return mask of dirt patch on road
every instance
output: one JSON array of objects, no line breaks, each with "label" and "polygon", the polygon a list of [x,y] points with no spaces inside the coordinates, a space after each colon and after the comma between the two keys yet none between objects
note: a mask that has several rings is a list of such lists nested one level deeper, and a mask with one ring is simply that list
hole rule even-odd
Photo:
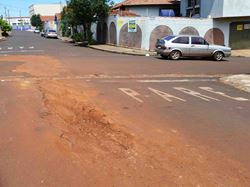
[{"label": "dirt patch on road", "polygon": [[60,62],[56,59],[51,57],[45,56],[35,56],[29,55],[31,56],[25,56],[17,55],[15,56],[5,56],[0,58],[0,62],[24,62],[24,64],[17,66],[18,67],[14,70],[12,70],[16,73],[26,73],[36,77],[43,76],[51,77],[52,76],[57,76],[67,72],[63,67]]},{"label": "dirt patch on road", "polygon": [[111,153],[118,157],[124,157],[126,153],[133,145],[132,141],[133,137],[129,134],[123,131],[117,126],[110,121],[105,114],[104,114],[89,103],[88,99],[84,93],[76,89],[71,85],[63,83],[59,81],[40,81],[39,87],[44,96],[44,100],[45,104],[52,113],[57,116],[63,121],[67,128],[62,131],[61,138],[65,138],[69,133],[73,133],[78,135],[85,140],[85,148],[87,144],[91,147],[95,146],[95,149],[98,148],[103,151]]}]

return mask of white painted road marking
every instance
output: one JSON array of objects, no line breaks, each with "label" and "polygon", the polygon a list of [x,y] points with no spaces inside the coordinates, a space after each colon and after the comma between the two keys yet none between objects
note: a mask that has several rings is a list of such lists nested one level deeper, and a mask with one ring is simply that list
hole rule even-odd
[{"label": "white painted road marking", "polygon": [[179,83],[188,82],[215,82],[218,80],[216,79],[178,79],[176,80],[137,80],[137,82],[142,83],[177,83],[181,82]]},{"label": "white painted road marking", "polygon": [[30,46],[29,49],[34,49],[34,46]]},{"label": "white painted road marking", "polygon": [[3,49],[1,48],[0,48],[1,51]]},{"label": "white painted road marking", "polygon": [[143,100],[142,100],[136,97],[141,95],[137,92],[129,88],[119,88],[120,91],[121,89],[121,91],[135,100],[141,103],[143,103]]},{"label": "white painted road marking", "polygon": [[248,99],[240,97],[233,97],[226,94],[222,92],[216,91],[212,88],[210,87],[198,87],[201,89],[211,93],[216,94],[229,98],[233,100],[240,101],[248,101]]},{"label": "white painted road marking", "polygon": [[22,50],[18,51],[0,51],[0,54],[9,53],[31,53],[40,52],[44,52],[44,50]]},{"label": "white painted road marking", "polygon": [[11,50],[13,49],[13,47],[9,47],[6,49]]},{"label": "white painted road marking", "polygon": [[216,101],[220,101],[221,100],[205,95],[204,95],[200,93],[186,88],[180,87],[174,87],[174,89],[175,89],[189,95],[196,97],[209,102],[212,100]]},{"label": "white painted road marking", "polygon": [[18,48],[22,49],[25,47],[21,46]]},{"label": "white painted road marking", "polygon": [[154,89],[152,88],[147,88],[150,90],[154,93],[158,95],[164,99],[170,102],[172,102],[171,98],[174,99],[180,100],[181,101],[186,102],[186,100],[180,98],[169,94],[161,91],[159,90]]}]

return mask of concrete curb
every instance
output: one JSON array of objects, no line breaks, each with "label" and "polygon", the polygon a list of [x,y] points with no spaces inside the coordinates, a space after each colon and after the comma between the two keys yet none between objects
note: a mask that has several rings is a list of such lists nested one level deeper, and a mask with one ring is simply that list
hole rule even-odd
[{"label": "concrete curb", "polygon": [[114,50],[102,48],[99,48],[92,45],[87,46],[92,49],[103,51],[112,53],[121,54],[136,56],[147,56],[148,53],[150,57],[151,56],[156,56],[157,54],[153,52],[144,52],[146,53],[141,52],[141,53],[134,51],[128,52],[130,51]]}]

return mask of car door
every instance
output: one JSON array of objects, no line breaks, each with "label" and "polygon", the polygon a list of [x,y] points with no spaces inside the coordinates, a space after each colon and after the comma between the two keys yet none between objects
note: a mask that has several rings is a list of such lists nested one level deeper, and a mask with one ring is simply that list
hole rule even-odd
[{"label": "car door", "polygon": [[192,36],[191,39],[191,45],[190,52],[190,56],[199,57],[204,57],[209,56],[210,52],[209,54],[209,45],[206,41],[206,40],[201,37],[196,36]]},{"label": "car door", "polygon": [[173,50],[176,49],[181,51],[183,57],[184,56],[189,56],[190,50],[190,45],[191,47],[190,41],[190,37],[188,36],[181,36],[175,39],[172,42],[171,41]]}]

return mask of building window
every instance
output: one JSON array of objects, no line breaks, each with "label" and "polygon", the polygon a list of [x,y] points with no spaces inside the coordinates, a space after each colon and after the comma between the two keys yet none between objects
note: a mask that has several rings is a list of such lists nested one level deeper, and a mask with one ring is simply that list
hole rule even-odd
[{"label": "building window", "polygon": [[186,16],[189,17],[200,17],[200,0],[188,0],[188,5],[186,11]]}]

